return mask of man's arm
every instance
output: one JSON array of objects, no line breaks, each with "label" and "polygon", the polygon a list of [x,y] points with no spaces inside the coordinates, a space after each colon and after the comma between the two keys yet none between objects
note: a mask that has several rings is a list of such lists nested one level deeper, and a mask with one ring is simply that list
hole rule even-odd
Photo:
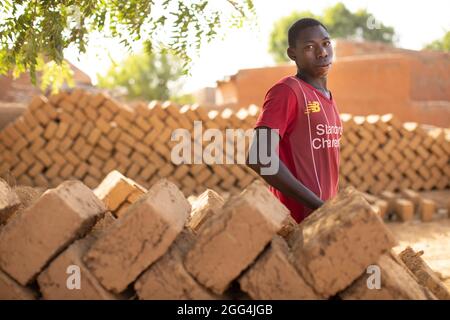
[{"label": "man's arm", "polygon": [[[314,210],[320,207],[324,202],[305,186],[301,182],[296,179],[285,165],[279,158],[276,152],[271,152],[272,148],[271,147],[272,141],[271,137],[276,132],[267,127],[259,127],[255,129],[255,136],[249,152],[256,152],[257,156],[256,155],[257,160],[256,163],[251,163],[250,154],[247,158],[246,165],[259,174],[265,181],[285,195],[301,203]],[[260,170],[271,166],[271,163],[267,164],[262,163],[259,152],[258,151],[264,143],[271,161],[278,161],[278,170],[273,174],[262,174]],[[262,130],[266,130],[267,134],[261,134]]]}]

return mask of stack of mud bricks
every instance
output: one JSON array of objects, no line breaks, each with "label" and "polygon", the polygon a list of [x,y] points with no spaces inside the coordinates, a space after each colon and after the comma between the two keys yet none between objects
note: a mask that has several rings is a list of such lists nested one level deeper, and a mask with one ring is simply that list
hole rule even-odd
[{"label": "stack of mud bricks", "polygon": [[[6,214],[10,216],[0,228],[0,299],[273,299],[448,299],[448,291],[420,257],[420,253],[405,251],[398,257],[391,250],[396,241],[377,213],[361,194],[349,186],[298,225],[290,218],[289,211],[276,199],[262,182],[256,180],[238,195],[233,195],[226,200],[212,190],[206,190],[191,205],[178,187],[166,179],[159,180],[146,190],[130,179],[113,172],[93,191],[79,181],[65,181],[56,188],[48,190],[15,215],[9,215],[20,203],[11,188],[3,182],[0,186],[0,215]],[[378,266],[382,286],[378,289],[368,288],[368,266]],[[107,205],[131,203],[123,212],[111,214]],[[78,271],[78,280],[72,277]]]},{"label": "stack of mud bricks", "polygon": [[450,138],[444,128],[436,128],[432,130],[426,130],[416,123],[400,123],[392,114],[380,115],[372,115],[365,117],[342,114],[341,118],[343,123],[344,131],[341,141],[341,153],[340,186],[351,185],[362,191],[377,195],[384,191],[398,191],[402,189],[422,190],[441,189],[449,188],[450,183],[450,168],[449,164],[450,150]]},{"label": "stack of mud bricks", "polygon": [[[203,134],[209,129],[219,129],[225,138],[227,129],[242,129],[241,134],[254,126],[260,109],[254,105],[234,112],[229,109],[208,111],[199,105],[179,106],[169,102],[153,101],[149,104],[139,103],[132,108],[116,101],[101,93],[92,93],[75,88],[72,92],[63,92],[48,98],[38,96],[33,99],[24,114],[0,132],[0,177],[14,178],[21,185],[53,187],[68,179],[79,179],[93,189],[112,170],[117,170],[146,188],[162,178],[167,178],[178,186],[186,196],[201,193],[208,188],[232,194],[238,193],[256,179],[257,175],[243,164],[246,149],[233,140],[224,140],[222,155],[223,164],[197,163],[212,141],[195,136],[194,121],[201,121]],[[450,143],[443,129],[426,130],[414,123],[400,123],[391,115],[361,117],[342,114],[344,130],[341,142],[341,167],[340,187],[351,185],[359,190],[376,194],[386,190],[395,191],[406,188],[416,190],[444,189],[450,185],[450,168],[448,164],[450,152]],[[170,141],[175,129],[186,129],[192,142],[191,163],[175,165],[172,161],[172,149],[180,140]],[[250,138],[246,137],[244,145],[248,146]],[[202,148],[195,148],[200,143]]]},{"label": "stack of mud bricks", "polygon": [[[191,141],[194,141],[194,121],[202,121],[203,132],[210,128],[222,129],[224,133],[226,128],[251,129],[259,111],[255,105],[235,113],[227,109],[220,113],[216,111],[208,111],[197,105],[178,106],[172,103],[154,101],[148,104],[137,104],[132,108],[124,104],[119,103],[102,93],[92,93],[77,89],[70,92],[64,92],[48,97],[38,96],[34,97],[24,114],[0,132],[0,177],[16,180],[16,184],[33,186],[54,187],[68,179],[78,179],[93,189],[110,171],[115,169],[138,182],[142,187],[148,187],[161,178],[167,178],[176,184],[186,195],[199,194],[207,188],[236,193],[250,184],[257,177],[246,165],[232,164],[219,165],[191,164],[174,165],[171,159],[172,147],[178,142],[170,140],[174,129],[187,129],[191,134]],[[208,141],[201,141],[205,146]]]},{"label": "stack of mud bricks", "polygon": [[[432,221],[436,215],[439,208],[437,203],[433,200],[422,195],[418,192],[410,189],[403,189],[396,193],[389,191],[383,191],[377,196],[365,193],[363,193],[364,198],[369,202],[378,213],[382,219],[388,220],[393,220],[405,222],[413,220],[418,217],[421,221],[426,222]],[[450,219],[450,208],[442,208],[448,210],[448,216]]]}]

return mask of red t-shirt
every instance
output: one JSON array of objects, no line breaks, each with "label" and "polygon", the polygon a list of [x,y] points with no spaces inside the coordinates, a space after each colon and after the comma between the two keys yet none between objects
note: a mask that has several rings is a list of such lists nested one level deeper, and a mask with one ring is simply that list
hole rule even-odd
[{"label": "red t-shirt", "polygon": [[[266,126],[272,129],[278,129],[281,138],[278,149],[280,159],[297,179],[324,201],[334,196],[338,190],[340,152],[339,141],[342,135],[343,129],[338,110],[333,97],[329,98],[312,86],[294,76],[282,78],[267,92],[262,110],[256,123],[255,127]],[[299,223],[313,211],[301,203],[284,195],[274,187],[269,188],[275,195],[290,211],[292,216]]]}]

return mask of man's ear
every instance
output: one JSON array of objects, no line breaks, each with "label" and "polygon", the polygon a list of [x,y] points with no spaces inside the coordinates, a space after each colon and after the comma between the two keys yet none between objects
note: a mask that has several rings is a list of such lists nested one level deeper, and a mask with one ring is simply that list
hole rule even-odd
[{"label": "man's ear", "polygon": [[296,59],[296,57],[294,49],[290,47],[288,47],[287,52],[288,57],[292,60],[295,61]]}]

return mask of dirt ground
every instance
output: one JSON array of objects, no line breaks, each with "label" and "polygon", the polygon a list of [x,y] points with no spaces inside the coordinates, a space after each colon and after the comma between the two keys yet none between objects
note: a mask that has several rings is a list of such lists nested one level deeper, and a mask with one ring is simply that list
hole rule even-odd
[{"label": "dirt ground", "polygon": [[422,195],[432,198],[437,202],[439,209],[433,221],[425,223],[417,219],[413,221],[404,223],[400,222],[388,222],[387,224],[396,236],[399,242],[398,246],[394,248],[394,252],[401,252],[406,246],[410,246],[416,251],[424,250],[424,253],[422,257],[434,271],[438,273],[450,291],[450,218],[447,213],[446,204],[450,199],[450,189],[442,191],[421,192]]}]

